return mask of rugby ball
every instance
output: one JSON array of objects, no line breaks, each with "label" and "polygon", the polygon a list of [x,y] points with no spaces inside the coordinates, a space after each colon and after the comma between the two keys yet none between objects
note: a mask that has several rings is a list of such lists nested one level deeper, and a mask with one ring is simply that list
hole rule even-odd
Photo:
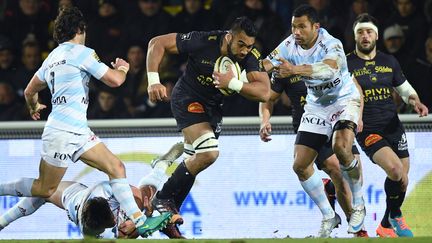
[{"label": "rugby ball", "polygon": [[[228,57],[226,56],[220,56],[216,61],[215,63],[214,70],[221,73],[225,73],[231,68],[236,78],[240,80],[241,72],[241,70],[239,64]],[[220,88],[222,89],[219,89],[221,93],[227,96],[231,95],[236,93],[236,92],[228,88],[224,89]]]}]

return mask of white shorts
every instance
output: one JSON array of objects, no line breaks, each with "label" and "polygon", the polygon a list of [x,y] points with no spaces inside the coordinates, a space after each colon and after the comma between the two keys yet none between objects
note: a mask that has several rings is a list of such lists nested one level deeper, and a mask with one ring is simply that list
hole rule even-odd
[{"label": "white shorts", "polygon": [[75,162],[79,159],[82,154],[101,142],[99,138],[89,129],[86,134],[78,134],[71,132],[54,129],[50,128],[45,128],[42,137],[42,148],[41,155],[42,159],[51,165],[58,167],[63,167],[67,169],[69,162]]},{"label": "white shorts", "polygon": [[338,121],[342,120],[346,120],[351,121],[357,124],[360,116],[360,99],[346,99],[340,100],[326,107],[314,104],[307,103],[304,108],[305,111],[302,116],[300,125],[298,131],[302,131],[319,134],[327,135],[328,138],[330,138],[333,132],[333,128]]},{"label": "white shorts", "polygon": [[88,187],[80,183],[74,183],[65,189],[62,194],[62,199],[61,197],[63,207],[66,211],[69,219],[76,224],[78,224],[78,209],[82,206],[83,198],[88,195]]}]

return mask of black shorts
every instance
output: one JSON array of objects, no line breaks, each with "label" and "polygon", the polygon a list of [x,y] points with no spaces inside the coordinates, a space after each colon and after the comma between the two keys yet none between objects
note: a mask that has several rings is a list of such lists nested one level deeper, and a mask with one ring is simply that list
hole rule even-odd
[{"label": "black shorts", "polygon": [[[334,154],[333,150],[332,149],[332,141],[330,140],[322,147],[318,153],[316,160],[315,158],[315,163],[318,169],[321,170],[325,167],[324,162],[326,160]],[[358,149],[356,145],[354,143],[352,147],[352,152],[354,155],[358,155],[360,154]]]},{"label": "black shorts", "polygon": [[393,121],[382,131],[363,131],[357,135],[357,140],[362,149],[370,159],[372,161],[375,163],[372,158],[375,153],[380,149],[384,147],[390,147],[396,154],[400,158],[405,158],[409,157],[408,145],[404,128],[402,124],[398,118],[397,120]]},{"label": "black shorts", "polygon": [[210,124],[215,134],[216,138],[218,138],[221,131],[222,119],[222,112],[221,105],[210,105],[202,99],[186,89],[187,88],[177,85],[176,86],[173,91],[171,98],[171,108],[173,115],[176,120],[177,124],[177,128],[181,131],[185,128],[198,123],[207,122]]}]

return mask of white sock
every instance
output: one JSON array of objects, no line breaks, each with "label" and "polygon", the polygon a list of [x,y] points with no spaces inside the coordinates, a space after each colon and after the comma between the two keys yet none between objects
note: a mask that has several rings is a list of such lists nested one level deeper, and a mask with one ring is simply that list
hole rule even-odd
[{"label": "white sock", "polygon": [[120,178],[118,179],[114,179],[110,180],[110,185],[111,185],[114,196],[120,204],[121,208],[125,211],[128,217],[132,219],[133,222],[137,223],[137,222],[145,219],[145,215],[141,212],[136,203],[131,189],[129,184],[126,178]]},{"label": "white sock", "polygon": [[168,177],[165,173],[166,167],[164,170],[164,166],[160,166],[158,165],[163,163],[160,162],[156,164],[156,165],[150,173],[141,179],[138,185],[140,186],[147,185],[151,185],[155,186],[158,191],[162,189],[164,183],[167,181]]},{"label": "white sock", "polygon": [[316,204],[319,208],[321,212],[323,215],[324,219],[328,219],[333,218],[335,217],[335,213],[330,204],[326,196],[324,189],[324,185],[321,178],[316,171],[315,171],[311,177],[304,181],[300,181],[301,184],[303,188]]},{"label": "white sock", "polygon": [[22,178],[18,180],[13,182],[1,183],[0,186],[0,195],[10,195],[22,197],[31,197],[31,190],[34,179],[35,178]]},{"label": "white sock", "polygon": [[11,208],[7,210],[4,214],[0,216],[0,225],[1,227],[5,227],[11,223],[12,222],[24,216],[27,216],[33,213],[38,209],[46,202],[45,199],[36,197],[26,197],[24,198],[23,198],[16,204]]},{"label": "white sock", "polygon": [[353,206],[354,208],[359,207],[363,207],[364,205],[364,201],[363,197],[361,173],[359,166],[359,162],[354,157],[354,160],[352,161],[348,167],[341,165],[342,173],[344,177],[347,181],[350,187],[352,193],[353,199]]}]

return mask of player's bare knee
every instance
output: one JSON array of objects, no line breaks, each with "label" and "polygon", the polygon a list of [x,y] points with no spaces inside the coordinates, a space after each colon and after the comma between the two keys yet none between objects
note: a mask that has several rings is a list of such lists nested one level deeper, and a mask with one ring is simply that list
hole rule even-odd
[{"label": "player's bare knee", "polygon": [[124,178],[126,173],[124,164],[121,160],[117,159],[115,160],[114,160],[108,168],[108,171],[106,171],[110,178]]},{"label": "player's bare knee", "polygon": [[38,185],[34,185],[37,187],[34,187],[34,191],[32,191],[32,195],[35,196],[43,198],[48,198],[52,196],[55,192],[57,190],[57,186],[39,186],[40,184]]},{"label": "player's bare knee", "polygon": [[296,163],[294,161],[293,168],[294,172],[296,173],[299,178],[304,177],[306,174],[307,166],[303,165],[304,164]]},{"label": "player's bare knee", "polygon": [[347,145],[341,142],[336,142],[333,147],[333,150],[337,157],[340,162],[341,163],[346,166],[347,165],[351,162],[353,158],[352,149],[352,144],[351,146],[347,146]]},{"label": "player's bare knee", "polygon": [[387,173],[388,173],[387,175],[391,180],[396,181],[400,181],[404,172],[403,171],[402,165],[398,164],[393,164],[389,169]]},{"label": "player's bare knee", "polygon": [[205,167],[206,168],[212,164],[216,161],[219,155],[219,151],[207,151],[209,152],[200,153],[196,154],[197,159],[198,159],[202,162]]}]

